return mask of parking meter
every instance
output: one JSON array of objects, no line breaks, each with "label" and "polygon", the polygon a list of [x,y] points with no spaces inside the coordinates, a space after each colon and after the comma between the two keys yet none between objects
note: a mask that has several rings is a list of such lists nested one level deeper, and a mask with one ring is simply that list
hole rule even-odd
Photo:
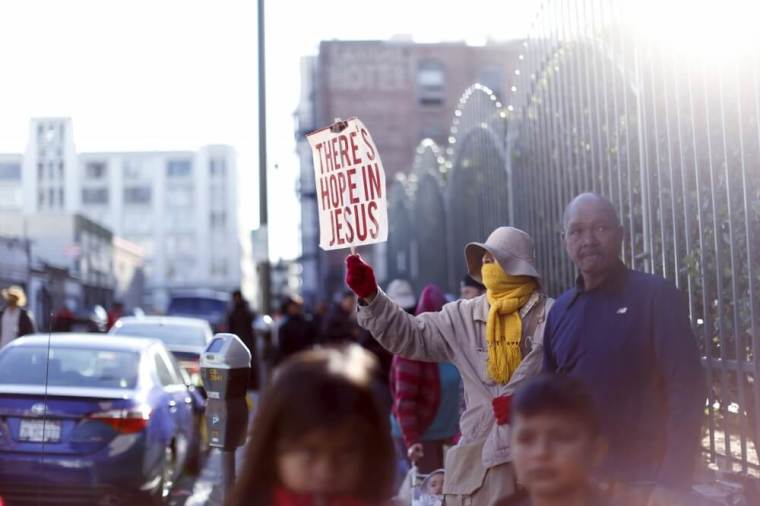
[{"label": "parking meter", "polygon": [[248,410],[246,395],[250,371],[251,353],[241,340],[235,334],[221,333],[214,336],[202,354],[200,363],[201,373],[208,398],[206,410],[206,419],[210,446],[219,448],[225,451],[231,451],[245,443],[248,418]]}]

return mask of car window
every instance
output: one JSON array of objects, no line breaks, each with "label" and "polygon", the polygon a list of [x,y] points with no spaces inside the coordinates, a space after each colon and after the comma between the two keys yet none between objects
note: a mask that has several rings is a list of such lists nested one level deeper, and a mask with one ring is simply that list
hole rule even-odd
[{"label": "car window", "polygon": [[169,353],[166,357],[175,375],[180,381],[181,383],[186,385],[191,383],[190,377],[189,377],[187,372],[182,368],[179,365],[173,354]]},{"label": "car window", "polygon": [[129,322],[120,324],[112,329],[111,333],[115,335],[121,335],[135,337],[143,337],[159,339],[168,346],[176,346],[180,345],[205,347],[207,337],[206,330],[202,327],[196,325],[168,324],[152,323]]},{"label": "car window", "polygon": [[227,306],[227,302],[216,299],[200,297],[174,297],[171,300],[167,310],[167,314],[183,314],[187,315],[208,314],[221,314],[226,312]]},{"label": "car window", "polygon": [[156,369],[160,383],[164,386],[171,386],[184,383],[176,376],[174,371],[168,366],[166,361],[161,353],[158,352],[154,354],[154,358]]},{"label": "car window", "polygon": [[0,384],[33,385],[43,385],[47,373],[49,386],[86,387],[132,389],[137,383],[140,357],[138,353],[127,351],[100,350],[89,348],[54,348],[50,349],[49,364],[47,364],[48,352],[47,347],[16,346],[5,348],[0,354]]}]

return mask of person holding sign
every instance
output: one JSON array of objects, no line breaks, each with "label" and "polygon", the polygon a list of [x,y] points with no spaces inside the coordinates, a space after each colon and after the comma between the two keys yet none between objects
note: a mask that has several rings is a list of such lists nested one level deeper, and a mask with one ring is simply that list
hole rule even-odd
[{"label": "person holding sign", "polygon": [[509,444],[510,407],[512,394],[525,381],[540,373],[542,365],[545,318],[553,301],[542,292],[540,275],[534,266],[534,241],[524,231],[511,227],[499,227],[482,243],[470,243],[464,248],[469,275],[486,285],[486,293],[476,298],[448,303],[439,311],[412,316],[392,302],[377,286],[372,267],[355,254],[347,256],[346,284],[361,298],[358,320],[388,351],[410,359],[437,362],[450,362],[457,366],[463,379],[467,407],[460,420],[462,436],[458,444],[448,452],[445,463],[446,477],[444,488],[445,505],[491,506],[507,500],[516,493],[516,482]]}]

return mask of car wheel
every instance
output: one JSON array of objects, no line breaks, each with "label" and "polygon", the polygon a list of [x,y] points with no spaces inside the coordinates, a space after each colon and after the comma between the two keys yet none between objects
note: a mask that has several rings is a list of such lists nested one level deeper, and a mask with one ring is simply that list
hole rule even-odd
[{"label": "car wheel", "polygon": [[152,496],[152,504],[157,506],[168,504],[169,498],[173,489],[174,483],[176,464],[176,454],[171,444],[165,448],[163,460],[161,468],[161,479],[157,487]]}]

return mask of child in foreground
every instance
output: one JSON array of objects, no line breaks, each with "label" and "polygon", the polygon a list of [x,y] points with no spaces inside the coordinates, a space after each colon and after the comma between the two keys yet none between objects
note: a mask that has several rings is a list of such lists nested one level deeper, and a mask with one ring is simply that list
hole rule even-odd
[{"label": "child in foreground", "polygon": [[369,354],[355,344],[342,349],[321,348],[296,354],[286,361],[276,373],[272,383],[259,404],[241,472],[230,505],[235,506],[367,506],[384,505],[392,493],[394,474],[394,454],[387,417],[380,409],[373,393],[372,384],[375,362]]},{"label": "child in foreground", "polygon": [[424,480],[421,487],[421,493],[419,499],[413,503],[416,506],[442,506],[443,502],[443,488],[445,476],[445,472],[444,469],[438,469],[429,474]]},{"label": "child in foreground", "polygon": [[580,383],[569,377],[538,377],[518,391],[512,401],[512,431],[511,435],[514,463],[518,481],[527,491],[527,496],[517,503],[518,506],[612,506],[611,501],[592,483],[592,473],[605,455],[605,444],[600,437],[592,399]]}]

